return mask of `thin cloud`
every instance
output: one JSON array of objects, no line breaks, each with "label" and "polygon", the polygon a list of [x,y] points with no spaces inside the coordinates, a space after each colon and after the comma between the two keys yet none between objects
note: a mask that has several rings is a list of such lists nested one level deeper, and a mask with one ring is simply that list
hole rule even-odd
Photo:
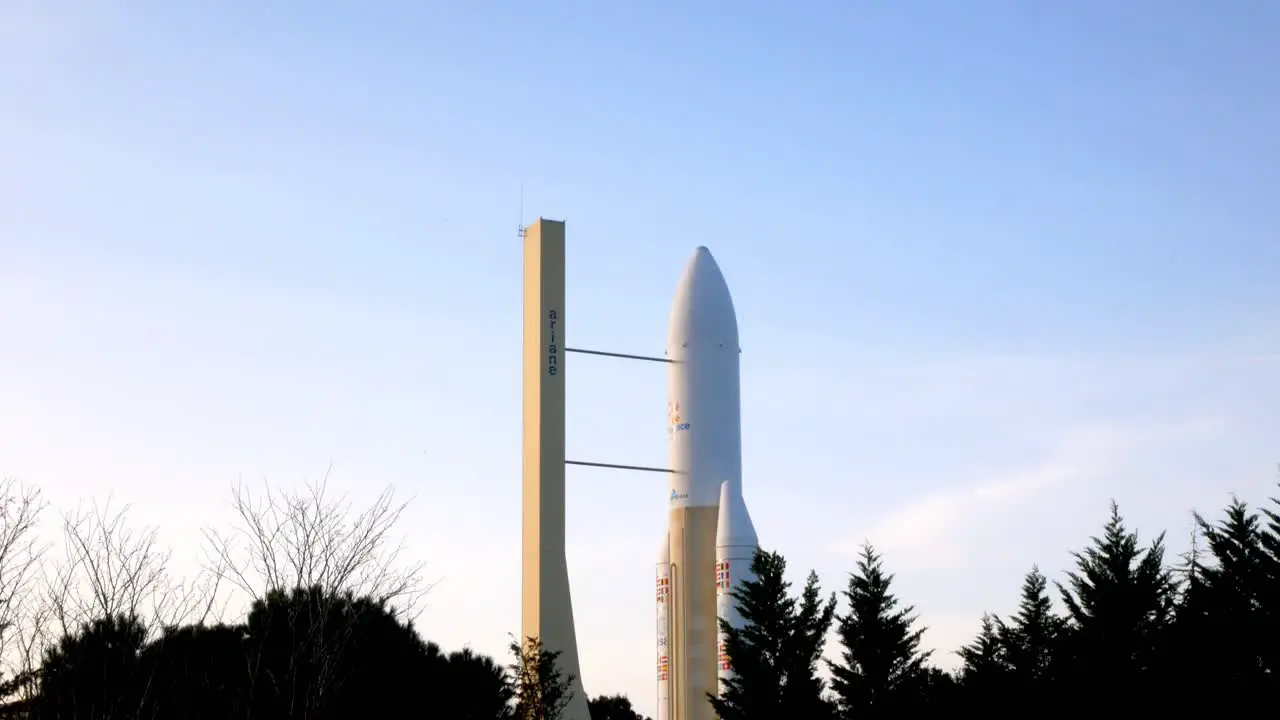
[{"label": "thin cloud", "polygon": [[[1068,434],[1044,462],[1036,467],[959,488],[936,491],[893,511],[872,526],[866,537],[879,551],[892,555],[894,567],[908,570],[930,570],[964,568],[971,552],[966,536],[1009,514],[1022,512],[1028,504],[1050,493],[1104,474],[1134,454],[1157,445],[1181,442],[1222,432],[1227,427],[1220,417],[1206,417],[1167,425],[1133,426],[1104,425],[1088,427]],[[845,540],[832,548],[837,552],[854,556],[862,542]]]},{"label": "thin cloud", "polygon": [[[892,554],[894,567],[908,570],[956,567],[964,564],[965,548],[956,540],[968,527],[981,522],[987,515],[1044,491],[1064,485],[1080,475],[1078,470],[1065,464],[1049,464],[1029,472],[1013,475],[967,488],[932,493],[893,512],[871,528],[866,538],[880,551]],[[840,543],[834,550],[849,555],[855,555],[862,541]]]}]

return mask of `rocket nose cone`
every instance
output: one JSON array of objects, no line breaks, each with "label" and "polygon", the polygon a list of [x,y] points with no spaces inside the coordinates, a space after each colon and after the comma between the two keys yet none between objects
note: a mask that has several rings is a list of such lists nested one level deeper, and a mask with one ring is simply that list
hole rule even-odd
[{"label": "rocket nose cone", "polygon": [[717,343],[736,347],[738,340],[736,314],[728,285],[718,264],[707,247],[698,246],[687,263],[677,288],[670,319],[669,342],[678,345],[700,338]]},{"label": "rocket nose cone", "polygon": [[659,565],[666,566],[671,564],[671,558],[669,537],[669,533],[663,533],[657,563]]},{"label": "rocket nose cone", "polygon": [[741,492],[727,481],[721,484],[719,505],[716,543],[718,547],[737,546],[757,546],[758,538]]},{"label": "rocket nose cone", "polygon": [[707,282],[714,282],[717,278],[720,283],[724,283],[723,275],[716,260],[706,246],[698,246],[689,260],[686,267],[686,275]]}]

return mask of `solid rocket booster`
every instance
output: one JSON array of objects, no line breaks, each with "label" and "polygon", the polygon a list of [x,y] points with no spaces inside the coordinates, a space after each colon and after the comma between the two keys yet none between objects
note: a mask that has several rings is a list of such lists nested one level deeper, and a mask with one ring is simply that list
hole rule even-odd
[{"label": "solid rocket booster", "polygon": [[[734,487],[728,481],[721,484],[718,516],[716,546],[717,615],[736,628],[742,628],[743,620],[732,595],[733,588],[743,581],[755,579],[751,569],[751,563],[758,544],[758,539],[743,497],[740,486]],[[725,650],[724,636],[717,627],[718,639],[719,687],[722,694],[726,688],[725,682],[733,673]]]},{"label": "solid rocket booster", "polygon": [[657,642],[658,720],[671,720],[670,645],[671,610],[671,586],[672,568],[669,537],[664,532],[656,568]]},{"label": "solid rocket booster", "polygon": [[[689,261],[677,287],[670,318],[668,341],[668,424],[671,477],[668,534],[670,565],[668,660],[665,691],[669,696],[667,720],[713,720],[714,713],[707,696],[718,694],[720,665],[718,654],[717,591],[719,569],[717,563],[717,531],[723,511],[719,506],[725,485],[732,500],[726,549],[735,570],[740,564],[742,533],[731,528],[750,525],[742,499],[738,329],[733,303],[723,275],[706,247],[698,247]],[[660,678],[659,693],[665,692]]]}]

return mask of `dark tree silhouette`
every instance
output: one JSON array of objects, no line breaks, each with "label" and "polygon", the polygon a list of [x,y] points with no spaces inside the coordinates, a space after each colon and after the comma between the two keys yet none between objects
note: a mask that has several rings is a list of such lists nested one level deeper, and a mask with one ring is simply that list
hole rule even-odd
[{"label": "dark tree silhouette", "polygon": [[140,715],[148,684],[143,675],[140,654],[144,646],[147,630],[135,617],[109,616],[90,622],[76,633],[65,636],[45,653],[39,683],[39,694],[34,704],[35,716],[43,720],[132,720]]},{"label": "dark tree silhouette", "polygon": [[718,716],[725,720],[750,720],[779,717],[799,717],[819,719],[829,715],[832,710],[823,697],[823,683],[816,673],[825,637],[833,621],[835,600],[834,595],[823,601],[816,574],[811,573],[799,600],[790,596],[790,584],[785,580],[786,560],[775,552],[757,551],[752,558],[751,571],[755,579],[745,579],[730,591],[743,620],[741,628],[735,628],[722,618],[719,622],[732,674],[728,678],[720,696],[709,698]]},{"label": "dark tree silhouette", "polygon": [[1048,592],[1048,580],[1036,566],[1024,578],[1018,610],[1007,623],[997,620],[1002,648],[1009,672],[1006,698],[1012,703],[1012,707],[1025,707],[1052,690],[1054,674],[1053,664],[1056,651],[1063,635],[1065,621],[1053,612],[1052,601]]},{"label": "dark tree silhouette", "polygon": [[148,684],[142,717],[165,718],[169,720],[220,720],[243,717],[245,694],[249,678],[245,662],[245,631],[243,627],[220,625],[209,627],[194,625],[168,629],[142,651],[141,662]]},{"label": "dark tree silhouette", "polygon": [[989,614],[983,614],[979,635],[969,644],[961,648],[958,653],[963,662],[960,677],[971,709],[983,715],[990,715],[1002,712],[1008,705],[1007,691],[1010,671],[1005,644],[1000,636],[1000,624],[998,618]]},{"label": "dark tree silhouette", "polygon": [[856,571],[851,574],[844,596],[848,605],[848,613],[838,618],[838,633],[841,649],[841,661],[830,664],[833,677],[832,683],[841,715],[846,720],[869,720],[898,717],[900,713],[919,710],[927,701],[923,687],[928,679],[924,671],[924,664],[931,652],[919,649],[924,628],[917,628],[912,606],[899,608],[899,601],[891,592],[892,576],[884,571],[881,558],[870,544],[864,544]]},{"label": "dark tree silhouette", "polygon": [[440,674],[438,684],[442,689],[441,696],[449,698],[448,703],[453,717],[459,720],[503,720],[515,716],[513,704],[515,697],[513,685],[505,669],[488,656],[473,653],[468,647],[450,654],[435,664]]},{"label": "dark tree silhouette", "polygon": [[247,621],[246,662],[250,670],[250,712],[256,717],[342,718],[365,715],[408,714],[415,708],[426,708],[431,701],[430,650],[409,624],[404,623],[382,601],[348,595],[332,597],[319,587],[285,593],[277,591],[254,604]]},{"label": "dark tree silhouette", "polygon": [[1102,536],[1094,538],[1092,546],[1075,553],[1076,570],[1067,574],[1068,584],[1057,584],[1068,612],[1068,632],[1065,645],[1068,680],[1075,691],[1073,698],[1086,707],[1103,702],[1131,708],[1150,707],[1142,702],[1164,689],[1158,674],[1158,653],[1167,637],[1176,598],[1176,584],[1164,561],[1163,532],[1145,549],[1140,548],[1137,534],[1127,529],[1114,501]]},{"label": "dark tree silhouette", "polygon": [[513,638],[508,648],[515,659],[509,669],[515,703],[514,717],[518,720],[559,720],[571,699],[574,676],[565,674],[558,666],[560,652],[544,648],[538,638],[527,637],[523,644]]},{"label": "dark tree silhouette", "polygon": [[588,705],[591,720],[652,720],[635,711],[629,698],[620,694],[608,696],[599,696],[589,700]]}]

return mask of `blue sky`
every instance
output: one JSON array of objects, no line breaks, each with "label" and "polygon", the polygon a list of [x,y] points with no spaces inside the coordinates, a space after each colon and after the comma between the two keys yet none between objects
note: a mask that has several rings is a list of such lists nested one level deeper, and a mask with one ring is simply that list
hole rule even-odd
[{"label": "blue sky", "polygon": [[[0,7],[0,473],[38,484],[61,506],[112,493],[194,563],[202,527],[227,522],[229,489],[241,477],[291,486],[335,470],[331,484],[361,500],[389,486],[413,501],[403,529],[437,585],[420,626],[440,643],[498,653],[518,626],[520,257],[516,225],[538,215],[567,219],[570,344],[660,354],[675,281],[695,245],[711,247],[734,292],[743,343],[744,489],[763,543],[839,588],[863,538],[878,544],[946,666],[985,610],[1007,612],[1032,562],[1055,577],[1117,502],[1145,537],[1167,527],[1181,550],[1193,507],[1217,509],[1235,492],[1256,500],[1272,493],[1280,416],[1280,206],[1279,8],[1249,2],[796,2],[413,2],[276,4],[9,0]],[[642,709],[653,709],[652,576],[667,505],[662,478],[571,469],[569,560],[588,692],[628,692]],[[581,358],[571,367],[569,455],[579,459],[663,464],[665,379],[660,367]]]}]

